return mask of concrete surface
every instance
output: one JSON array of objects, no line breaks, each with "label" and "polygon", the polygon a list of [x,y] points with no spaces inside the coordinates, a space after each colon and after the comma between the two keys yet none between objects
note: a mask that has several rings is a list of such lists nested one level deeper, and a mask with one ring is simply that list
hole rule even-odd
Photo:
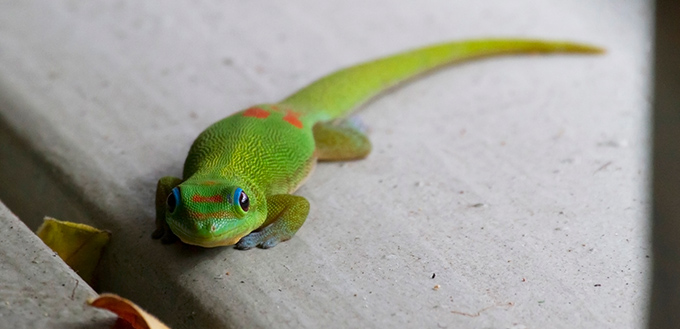
[{"label": "concrete surface", "polygon": [[[218,327],[243,328],[424,327],[437,328],[639,328],[645,323],[649,273],[647,174],[646,161],[651,7],[647,1],[555,0],[483,1],[301,1],[159,2],[115,1],[106,3],[25,1],[0,4],[0,154],[0,196],[32,229],[43,215],[74,218],[114,232],[100,276],[101,288],[134,300],[174,328]],[[610,52],[600,57],[571,56],[503,58],[452,67],[400,88],[369,104],[359,114],[370,129],[375,152],[364,161],[321,165],[299,193],[312,201],[310,217],[294,239],[269,250],[200,249],[182,245],[165,246],[149,238],[153,228],[153,197],[156,180],[163,175],[178,175],[192,139],[209,124],[248,105],[279,100],[318,77],[348,65],[409,48],[440,41],[485,36],[519,36],[578,40],[604,46]]]},{"label": "concrete surface", "polygon": [[95,292],[27,227],[0,202],[0,232],[4,233],[0,241],[0,327],[5,328],[108,328],[114,323],[116,318],[114,314],[92,308],[85,305],[86,300],[96,296]]}]

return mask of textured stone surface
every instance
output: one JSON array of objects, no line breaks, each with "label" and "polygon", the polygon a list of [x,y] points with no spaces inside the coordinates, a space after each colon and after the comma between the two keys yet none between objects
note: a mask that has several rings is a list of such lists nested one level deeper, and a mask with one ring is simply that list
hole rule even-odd
[{"label": "textured stone surface", "polygon": [[[114,232],[102,267],[101,287],[132,299],[175,328],[212,327],[343,327],[634,328],[644,323],[648,281],[647,202],[647,122],[651,8],[646,1],[552,1],[536,0],[471,2],[446,0],[408,1],[164,2],[117,1],[102,3],[27,0],[0,4],[0,128],[7,137],[0,140],[0,197],[33,228],[42,215],[70,216]],[[369,127],[375,151],[365,161],[320,165],[308,183],[297,192],[312,202],[310,217],[295,238],[270,250],[201,249],[180,245],[164,246],[149,238],[153,228],[153,197],[156,180],[163,175],[177,175],[193,138],[213,121],[253,104],[279,100],[318,77],[344,66],[432,42],[484,36],[518,36],[579,40],[604,46],[610,52],[600,57],[568,56],[493,59],[446,69],[391,92],[363,108],[359,114]]]}]

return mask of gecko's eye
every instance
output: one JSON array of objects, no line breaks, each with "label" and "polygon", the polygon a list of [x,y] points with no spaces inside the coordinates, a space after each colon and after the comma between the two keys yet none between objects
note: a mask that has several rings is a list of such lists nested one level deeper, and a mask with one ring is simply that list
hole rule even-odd
[{"label": "gecko's eye", "polygon": [[170,213],[173,213],[175,210],[177,205],[180,201],[180,192],[178,187],[175,187],[170,194],[167,199],[167,208]]},{"label": "gecko's eye", "polygon": [[243,211],[247,212],[249,208],[249,199],[245,192],[240,188],[237,188],[234,194],[234,203],[238,204]]}]

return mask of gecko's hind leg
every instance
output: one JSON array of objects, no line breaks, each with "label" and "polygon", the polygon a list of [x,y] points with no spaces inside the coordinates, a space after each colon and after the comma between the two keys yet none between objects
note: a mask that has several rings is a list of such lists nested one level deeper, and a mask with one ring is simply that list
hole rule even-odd
[{"label": "gecko's hind leg", "polygon": [[366,157],[371,152],[371,145],[370,141],[356,122],[351,120],[345,120],[338,123],[330,122],[321,122],[316,124],[313,128],[313,132],[316,145],[316,154],[319,161],[333,161],[354,160]]}]

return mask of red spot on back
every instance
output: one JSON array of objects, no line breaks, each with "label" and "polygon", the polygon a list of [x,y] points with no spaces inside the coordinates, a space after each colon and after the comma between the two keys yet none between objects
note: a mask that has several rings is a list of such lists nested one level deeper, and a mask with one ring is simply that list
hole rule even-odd
[{"label": "red spot on back", "polygon": [[223,198],[221,195],[205,196],[195,195],[191,197],[193,202],[201,203],[210,202],[212,203],[223,202]]},{"label": "red spot on back", "polygon": [[267,118],[270,114],[270,112],[263,109],[257,107],[253,107],[248,109],[244,111],[243,116],[250,117],[252,117],[262,119]]},{"label": "red spot on back", "polygon": [[288,110],[283,118],[283,120],[287,121],[288,122],[294,126],[298,128],[302,128],[303,126],[302,122],[299,119],[300,114],[290,110]]}]

